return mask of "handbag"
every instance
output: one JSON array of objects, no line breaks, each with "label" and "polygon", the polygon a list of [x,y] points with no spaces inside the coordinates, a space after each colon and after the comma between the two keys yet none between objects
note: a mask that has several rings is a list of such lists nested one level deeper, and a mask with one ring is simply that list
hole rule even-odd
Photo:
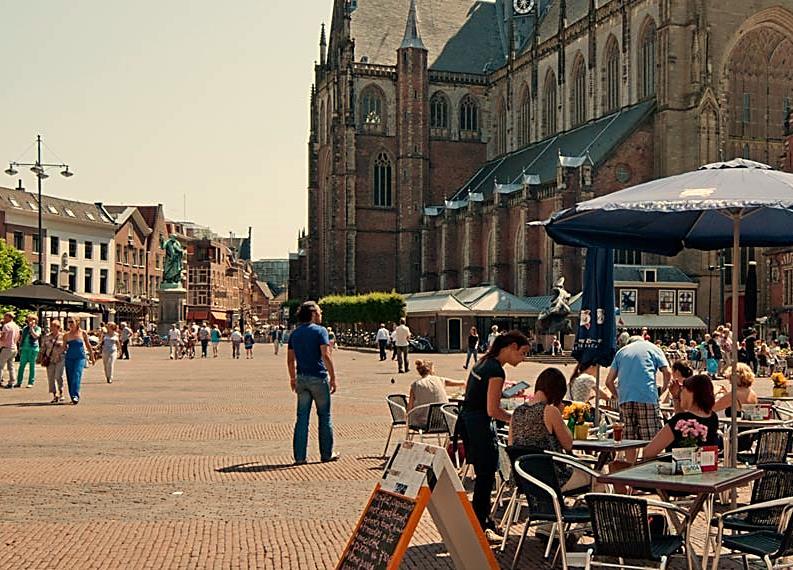
[{"label": "handbag", "polygon": [[54,343],[48,351],[41,351],[37,359],[38,363],[45,368],[49,366],[51,362],[51,355],[54,348]]},{"label": "handbag", "polygon": [[713,358],[709,358],[707,361],[707,372],[711,375],[715,375],[718,371],[719,362],[717,359]]}]

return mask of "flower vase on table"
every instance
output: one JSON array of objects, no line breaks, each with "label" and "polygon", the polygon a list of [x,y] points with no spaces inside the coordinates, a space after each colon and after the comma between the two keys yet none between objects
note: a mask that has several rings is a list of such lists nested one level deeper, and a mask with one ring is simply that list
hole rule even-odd
[{"label": "flower vase on table", "polygon": [[694,419],[691,420],[679,420],[675,425],[674,430],[682,435],[678,448],[672,448],[673,466],[675,474],[690,474],[702,472],[699,460],[699,445],[707,440],[708,428]]},{"label": "flower vase on table", "polygon": [[788,381],[784,374],[780,372],[775,372],[771,377],[773,384],[772,397],[788,397]]},{"label": "flower vase on table", "polygon": [[576,424],[575,429],[573,435],[574,435],[574,439],[579,440],[587,440],[589,436],[590,424],[586,423],[581,424]]},{"label": "flower vase on table", "polygon": [[567,420],[567,424],[575,440],[583,440],[588,439],[590,424],[592,417],[592,412],[591,407],[588,403],[578,402],[574,402],[564,408],[563,414],[563,418]]}]

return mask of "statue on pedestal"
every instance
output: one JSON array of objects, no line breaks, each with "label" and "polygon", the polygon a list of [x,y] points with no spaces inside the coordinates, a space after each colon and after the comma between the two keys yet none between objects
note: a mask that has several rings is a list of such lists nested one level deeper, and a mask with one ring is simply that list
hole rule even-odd
[{"label": "statue on pedestal", "polygon": [[555,284],[552,291],[552,297],[549,308],[542,312],[538,318],[537,325],[539,332],[550,334],[570,334],[572,331],[572,325],[568,317],[571,311],[570,304],[571,294],[564,289],[565,277],[560,277]]},{"label": "statue on pedestal", "polygon": [[160,243],[165,252],[165,259],[163,269],[162,289],[183,289],[185,250],[176,235],[171,235],[169,239]]}]

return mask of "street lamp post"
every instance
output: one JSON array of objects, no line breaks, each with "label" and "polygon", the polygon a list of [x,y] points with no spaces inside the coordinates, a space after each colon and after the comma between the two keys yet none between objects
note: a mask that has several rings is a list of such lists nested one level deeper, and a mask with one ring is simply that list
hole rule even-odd
[{"label": "street lamp post", "polygon": [[[712,321],[712,308],[713,286],[713,281],[714,271],[718,269],[716,266],[710,265],[708,266],[709,274],[709,281],[708,318],[708,330],[713,332]],[[723,318],[722,321],[720,324],[723,324]]]},{"label": "street lamp post", "polygon": [[70,171],[68,164],[51,164],[42,162],[42,142],[41,135],[37,135],[36,143],[37,145],[37,158],[35,163],[22,163],[14,161],[9,163],[9,168],[4,171],[8,176],[14,176],[18,174],[17,167],[30,167],[31,172],[36,173],[37,181],[38,213],[38,281],[43,283],[43,254],[44,248],[42,214],[43,209],[42,198],[42,181],[50,176],[45,171],[50,168],[58,168],[62,169],[60,174],[66,178],[72,177],[74,173]]}]

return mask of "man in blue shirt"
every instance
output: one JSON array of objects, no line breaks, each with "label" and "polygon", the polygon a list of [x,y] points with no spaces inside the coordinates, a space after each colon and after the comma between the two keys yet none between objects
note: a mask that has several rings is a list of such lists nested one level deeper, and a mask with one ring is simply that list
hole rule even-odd
[{"label": "man in blue shirt", "polygon": [[331,417],[331,394],[335,393],[337,387],[334,369],[329,347],[328,330],[321,326],[322,312],[317,303],[310,301],[302,304],[297,313],[299,325],[288,338],[288,357],[287,361],[291,388],[298,398],[297,415],[293,439],[293,452],[296,465],[306,464],[309,421],[312,402],[316,403],[318,419],[318,431],[321,462],[336,461],[340,455],[333,452],[334,439]]},{"label": "man in blue shirt", "polygon": [[[663,387],[662,392],[666,390],[671,379],[671,371],[667,360],[662,350],[651,342],[637,336],[630,339],[627,345],[618,351],[613,361],[605,384],[612,393],[619,396],[620,418],[624,426],[624,438],[650,441],[663,427],[659,404],[659,395],[656,377],[658,370],[663,374]],[[625,458],[632,463],[636,456],[636,451],[628,451]]]}]

